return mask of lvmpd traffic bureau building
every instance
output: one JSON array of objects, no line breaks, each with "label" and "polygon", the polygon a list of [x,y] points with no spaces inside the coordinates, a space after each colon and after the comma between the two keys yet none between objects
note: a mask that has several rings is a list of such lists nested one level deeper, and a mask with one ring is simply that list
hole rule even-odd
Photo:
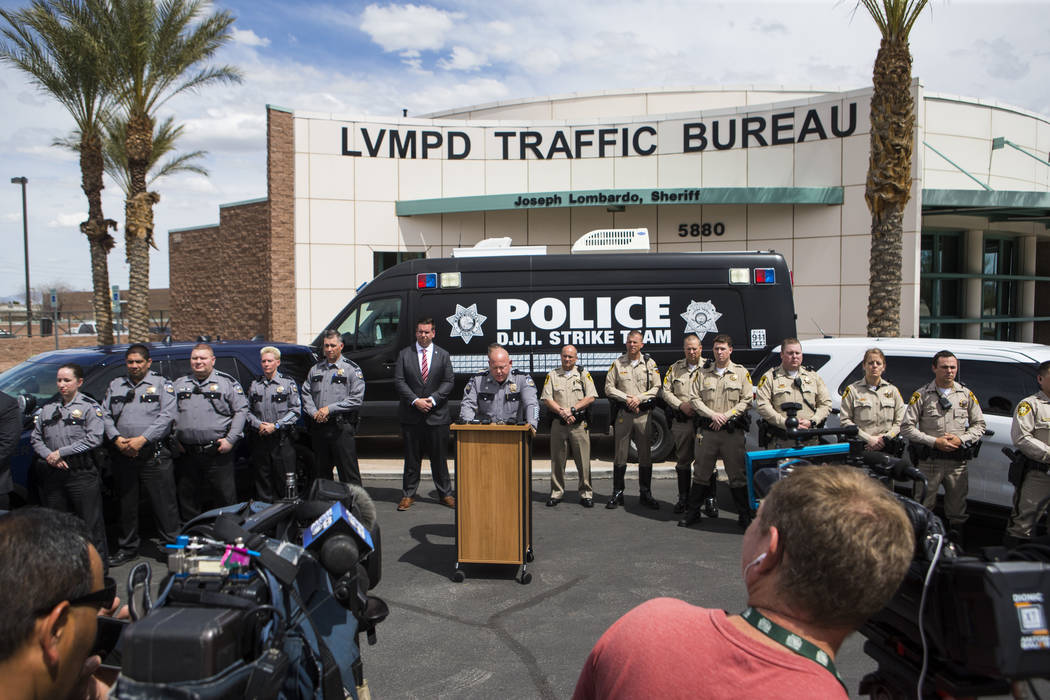
[{"label": "lvmpd traffic bureau building", "polygon": [[[173,330],[180,337],[219,332],[228,337],[255,335],[308,342],[363,284],[390,265],[409,258],[444,256],[486,238],[511,237],[516,245],[545,245],[550,253],[568,252],[573,242],[593,229],[646,227],[655,251],[777,250],[792,268],[800,336],[865,334],[871,219],[863,197],[869,154],[869,88],[837,93],[785,88],[635,90],[515,100],[409,118],[341,116],[267,107],[268,188],[266,198],[221,206],[219,224],[169,231]],[[904,334],[1050,341],[1050,238],[1050,118],[994,102],[928,93],[916,79],[913,86],[917,116],[911,200],[904,215],[903,328]]]}]

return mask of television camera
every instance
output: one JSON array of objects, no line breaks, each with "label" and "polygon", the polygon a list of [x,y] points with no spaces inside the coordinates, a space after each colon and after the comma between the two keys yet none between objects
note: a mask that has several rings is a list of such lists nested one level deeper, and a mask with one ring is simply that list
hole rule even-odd
[{"label": "television camera", "polygon": [[313,698],[333,700],[367,695],[359,644],[361,633],[374,645],[376,626],[386,618],[389,609],[381,599],[367,594],[381,579],[380,533],[374,505],[362,487],[318,479],[305,500],[293,495],[273,504],[250,502],[210,511],[187,523],[175,545],[169,545],[168,573],[162,581],[156,602],[150,598],[150,564],[140,562],[128,575],[128,601],[133,621],[124,628],[117,647],[120,674],[110,697],[119,699],[169,697],[226,698]]},{"label": "television camera", "polygon": [[[1050,598],[1050,545],[1028,544],[1010,551],[1000,547],[986,548],[977,556],[965,556],[948,541],[945,527],[938,517],[914,500],[898,495],[913,525],[916,543],[912,564],[894,597],[858,630],[866,639],[864,650],[879,666],[862,680],[859,692],[881,699],[971,697],[1009,693],[1016,682],[1050,677],[1050,632],[1046,615]],[[754,470],[752,486],[756,496],[761,499],[779,478],[789,478],[794,468],[817,461],[834,461],[861,468],[888,485],[897,480],[911,480],[925,489],[925,477],[905,460],[865,450],[862,440],[842,443],[748,453],[748,465],[775,464]],[[793,410],[789,411],[787,433],[799,442],[811,437],[838,435],[848,438],[856,434],[856,427],[798,430]],[[778,453],[781,463],[776,464],[773,453]]]}]

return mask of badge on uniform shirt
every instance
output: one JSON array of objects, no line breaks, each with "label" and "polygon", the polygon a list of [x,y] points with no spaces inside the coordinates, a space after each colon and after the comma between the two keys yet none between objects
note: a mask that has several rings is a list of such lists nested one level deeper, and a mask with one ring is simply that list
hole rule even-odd
[{"label": "badge on uniform shirt", "polygon": [[1018,417],[1022,417],[1030,413],[1032,409],[1030,404],[1026,401],[1022,401],[1018,406],[1016,412]]},{"label": "badge on uniform shirt", "polygon": [[512,382],[508,384],[508,392],[513,393],[518,391],[518,389],[516,383]]},{"label": "badge on uniform shirt", "polygon": [[156,388],[153,386],[149,386],[146,391],[147,394],[151,394],[156,393]]},{"label": "badge on uniform shirt", "polygon": [[219,388],[217,384],[212,384],[209,388],[209,390],[214,392],[219,390]]},{"label": "badge on uniform shirt", "polygon": [[729,380],[732,381],[736,381],[738,376],[733,373],[730,374],[729,375]]},{"label": "badge on uniform shirt", "polygon": [[74,409],[71,414],[73,418],[79,418],[83,415],[81,410],[79,409]]},{"label": "badge on uniform shirt", "polygon": [[278,391],[279,393],[284,391],[284,387],[282,385],[278,385],[276,389],[277,393]]},{"label": "badge on uniform shirt", "polygon": [[339,376],[343,376],[345,373],[343,369],[342,368],[338,368],[337,371],[337,375]]}]

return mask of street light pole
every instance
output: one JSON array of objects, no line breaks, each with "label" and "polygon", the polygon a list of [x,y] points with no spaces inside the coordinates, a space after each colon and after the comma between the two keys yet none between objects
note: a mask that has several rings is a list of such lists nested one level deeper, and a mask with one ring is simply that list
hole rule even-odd
[{"label": "street light pole", "polygon": [[32,337],[32,325],[31,296],[29,272],[28,224],[27,219],[26,187],[28,180],[25,176],[11,178],[11,183],[21,185],[24,241],[25,269],[26,309],[26,323],[27,337]]}]

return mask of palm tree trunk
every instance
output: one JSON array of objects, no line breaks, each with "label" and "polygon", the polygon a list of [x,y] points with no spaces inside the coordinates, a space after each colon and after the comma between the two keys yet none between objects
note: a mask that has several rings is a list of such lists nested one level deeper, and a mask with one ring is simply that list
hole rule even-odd
[{"label": "palm tree trunk", "polygon": [[911,59],[907,41],[891,41],[883,38],[874,65],[874,88],[871,101],[870,161],[865,196],[872,215],[867,334],[872,337],[898,337],[900,333],[902,271],[903,212],[910,197],[912,156],[914,141],[914,113],[911,89]]},{"label": "palm tree trunk", "polygon": [[126,248],[129,270],[129,286],[126,313],[129,331],[129,342],[147,342],[149,338],[149,249],[153,242],[153,206],[159,199],[159,195],[147,191],[146,179],[152,147],[153,121],[147,114],[131,114],[128,119],[126,149],[130,184],[130,192],[125,204]]},{"label": "palm tree trunk", "polygon": [[87,236],[89,243],[93,288],[93,304],[98,344],[109,345],[113,343],[113,320],[109,286],[108,255],[116,243],[108,230],[116,227],[116,221],[104,219],[100,195],[103,188],[103,164],[101,140],[97,134],[82,134],[79,152],[82,177],[82,188],[87,198],[89,206],[88,219],[81,224],[81,231]]}]

